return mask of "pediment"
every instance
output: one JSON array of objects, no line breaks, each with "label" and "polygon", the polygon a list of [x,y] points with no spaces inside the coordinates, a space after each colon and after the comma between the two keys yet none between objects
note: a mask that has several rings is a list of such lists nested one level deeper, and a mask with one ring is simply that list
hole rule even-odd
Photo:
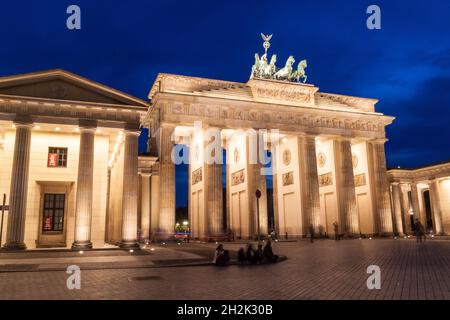
[{"label": "pediment", "polygon": [[5,95],[50,99],[96,103],[116,105],[147,106],[146,102],[119,91],[63,70],[48,71],[0,78],[0,94]]}]

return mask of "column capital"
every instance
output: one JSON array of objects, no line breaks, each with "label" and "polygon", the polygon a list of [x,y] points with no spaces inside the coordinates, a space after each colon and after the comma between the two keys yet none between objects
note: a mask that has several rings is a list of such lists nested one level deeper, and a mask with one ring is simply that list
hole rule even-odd
[{"label": "column capital", "polygon": [[389,140],[386,138],[378,138],[376,139],[372,139],[368,141],[371,143],[376,143],[383,144],[387,142]]},{"label": "column capital", "polygon": [[96,128],[84,127],[79,127],[79,132],[82,133],[90,133],[95,134],[96,130]]},{"label": "column capital", "polygon": [[130,130],[124,130],[124,135],[127,136],[135,136],[139,137],[140,135],[140,131]]},{"label": "column capital", "polygon": [[152,175],[152,173],[150,172],[146,172],[140,171],[139,174],[141,177],[151,177]]},{"label": "column capital", "polygon": [[84,119],[79,119],[78,122],[79,127],[80,131],[83,130],[87,129],[91,129],[95,130],[97,127],[97,122],[96,120]]},{"label": "column capital", "polygon": [[27,115],[17,114],[16,115],[14,118],[13,122],[16,127],[32,127],[33,123],[34,123],[31,117]]}]

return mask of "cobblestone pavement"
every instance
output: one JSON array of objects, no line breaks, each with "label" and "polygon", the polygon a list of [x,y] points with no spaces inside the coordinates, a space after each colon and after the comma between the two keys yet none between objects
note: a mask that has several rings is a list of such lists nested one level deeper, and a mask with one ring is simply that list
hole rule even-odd
[{"label": "cobblestone pavement", "polygon": [[[423,244],[417,244],[412,240],[364,240],[341,240],[340,241],[324,240],[310,244],[306,241],[296,242],[274,243],[274,252],[288,255],[288,260],[274,265],[217,267],[211,266],[93,270],[81,270],[81,290],[68,290],[66,286],[67,275],[64,271],[12,272],[0,272],[0,299],[446,299],[450,299],[450,241],[429,241]],[[367,290],[366,281],[369,276],[366,272],[368,265],[378,265],[381,269],[381,290]],[[214,244],[190,244],[190,249],[200,248],[213,250]],[[225,245],[233,249],[239,245]]]}]

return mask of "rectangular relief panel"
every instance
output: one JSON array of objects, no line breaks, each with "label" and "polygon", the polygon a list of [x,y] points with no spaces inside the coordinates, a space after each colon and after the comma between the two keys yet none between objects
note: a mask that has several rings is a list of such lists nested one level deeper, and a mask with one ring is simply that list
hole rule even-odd
[{"label": "rectangular relief panel", "polygon": [[192,185],[194,185],[202,181],[202,168],[200,168],[192,172]]},{"label": "rectangular relief panel", "polygon": [[232,174],[231,179],[232,177],[232,186],[235,186],[245,182],[245,169],[242,169],[238,171],[233,173]]},{"label": "rectangular relief panel", "polygon": [[366,175],[364,174],[359,174],[354,176],[354,181],[355,187],[365,186],[366,184]]},{"label": "rectangular relief panel", "polygon": [[327,173],[319,175],[319,187],[323,187],[333,185],[333,177],[332,172],[328,172],[330,173]]},{"label": "rectangular relief panel", "polygon": [[294,178],[292,170],[291,172],[288,172],[282,175],[282,180],[283,186],[285,186],[292,185],[294,182]]}]

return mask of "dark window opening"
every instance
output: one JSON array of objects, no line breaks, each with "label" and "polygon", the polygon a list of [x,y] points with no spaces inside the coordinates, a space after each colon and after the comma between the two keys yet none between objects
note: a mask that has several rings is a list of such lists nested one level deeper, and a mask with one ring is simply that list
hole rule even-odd
[{"label": "dark window opening", "polygon": [[49,147],[48,157],[48,161],[47,166],[50,167],[67,167],[67,157],[68,149],[66,148],[53,147]]},{"label": "dark window opening", "polygon": [[65,194],[44,194],[43,221],[43,226],[42,228],[43,232],[62,232],[63,230],[64,219],[65,205]]}]

